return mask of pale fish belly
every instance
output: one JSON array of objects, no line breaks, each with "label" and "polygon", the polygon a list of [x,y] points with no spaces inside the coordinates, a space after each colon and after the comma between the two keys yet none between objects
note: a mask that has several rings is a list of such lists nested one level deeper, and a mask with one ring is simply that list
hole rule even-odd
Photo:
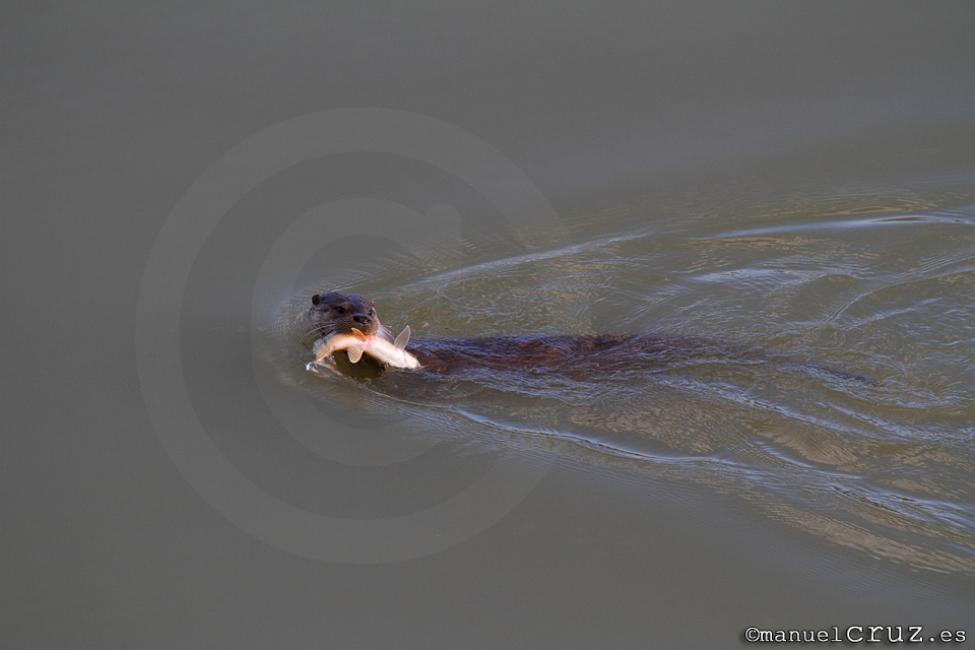
[{"label": "pale fish belly", "polygon": [[406,369],[415,369],[420,367],[419,361],[405,349],[410,337],[410,329],[408,325],[396,338],[393,343],[378,335],[366,335],[356,329],[349,334],[336,334],[316,342],[313,348],[315,359],[314,363],[321,365],[336,352],[345,350],[351,363],[357,363],[361,358],[365,354],[392,367]]}]

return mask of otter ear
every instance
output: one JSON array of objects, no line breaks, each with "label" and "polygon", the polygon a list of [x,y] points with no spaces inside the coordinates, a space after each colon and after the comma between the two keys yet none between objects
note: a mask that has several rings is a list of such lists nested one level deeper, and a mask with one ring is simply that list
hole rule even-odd
[{"label": "otter ear", "polygon": [[313,295],[311,300],[312,300],[313,305],[318,305],[321,301],[321,296],[317,294],[316,294],[314,295]]}]

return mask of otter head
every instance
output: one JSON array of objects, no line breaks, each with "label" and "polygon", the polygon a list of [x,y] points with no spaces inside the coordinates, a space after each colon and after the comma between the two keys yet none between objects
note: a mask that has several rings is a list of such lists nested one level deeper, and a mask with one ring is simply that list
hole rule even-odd
[{"label": "otter head", "polygon": [[373,301],[357,295],[330,292],[322,295],[317,294],[313,296],[309,316],[318,334],[324,337],[333,334],[347,334],[356,329],[368,335],[381,334],[385,331],[376,313]]}]

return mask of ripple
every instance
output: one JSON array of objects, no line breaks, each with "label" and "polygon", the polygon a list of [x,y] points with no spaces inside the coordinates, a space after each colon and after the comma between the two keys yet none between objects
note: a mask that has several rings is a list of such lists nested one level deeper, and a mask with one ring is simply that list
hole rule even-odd
[{"label": "ripple", "polygon": [[[622,359],[599,372],[552,375],[514,367],[504,372],[470,372],[454,378],[401,375],[382,378],[364,387],[371,395],[454,416],[493,439],[515,441],[525,449],[596,464],[626,463],[675,481],[690,481],[739,496],[770,518],[840,546],[924,570],[975,574],[975,463],[971,423],[975,413],[975,303],[975,235],[971,192],[943,193],[961,205],[940,204],[938,195],[869,196],[855,193],[761,207],[740,203],[726,223],[749,224],[743,228],[705,228],[697,218],[683,235],[675,219],[530,251],[479,248],[476,263],[438,254],[435,266],[394,266],[362,283],[375,291],[380,310],[424,336],[651,331],[694,344],[652,363]],[[620,211],[632,222],[634,210]]]}]

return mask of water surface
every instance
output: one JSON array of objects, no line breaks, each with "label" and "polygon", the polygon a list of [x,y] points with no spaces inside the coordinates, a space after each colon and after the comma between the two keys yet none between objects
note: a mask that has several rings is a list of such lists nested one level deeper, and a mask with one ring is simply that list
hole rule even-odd
[{"label": "water surface", "polygon": [[403,264],[343,288],[373,296],[387,322],[412,325],[418,338],[557,334],[651,333],[673,341],[673,352],[629,361],[603,358],[605,370],[582,358],[583,375],[566,368],[539,371],[514,360],[508,370],[473,368],[444,377],[428,373],[392,373],[353,389],[349,378],[301,376],[307,352],[305,309],[315,285],[284,302],[275,348],[292,381],[327,400],[340,400],[351,389],[387,397],[371,407],[391,410],[407,399],[415,408],[451,414],[440,435],[450,438],[459,426],[489,438],[518,438],[518,443],[593,464],[623,462],[644,472],[735,494],[767,518],[866,554],[927,571],[971,573],[975,570],[975,459],[970,442],[975,418],[972,297],[975,286],[975,207],[962,189],[922,194],[808,197],[773,208],[740,206],[733,212],[700,224],[694,213],[651,216],[656,206],[640,202],[616,213],[604,212],[572,229],[572,242],[520,255],[499,245],[476,253],[490,261],[464,265],[438,257],[438,269]]},{"label": "water surface", "polygon": [[[4,430],[0,447],[0,646],[23,648],[734,648],[746,626],[923,625],[929,630],[965,628],[974,609],[975,161],[975,18],[971,2],[521,3],[209,1],[154,4],[101,0],[84,3],[6,1],[0,9],[0,250],[4,273]],[[368,384],[305,373],[308,346],[299,317],[312,292],[340,288],[368,293],[394,331],[409,323],[418,337],[644,332],[718,342],[743,354],[701,356],[580,376],[536,375],[525,369],[447,379],[395,373]],[[357,130],[319,117],[336,110],[420,115],[423,128]],[[348,146],[326,154],[314,145],[339,138]]]}]

